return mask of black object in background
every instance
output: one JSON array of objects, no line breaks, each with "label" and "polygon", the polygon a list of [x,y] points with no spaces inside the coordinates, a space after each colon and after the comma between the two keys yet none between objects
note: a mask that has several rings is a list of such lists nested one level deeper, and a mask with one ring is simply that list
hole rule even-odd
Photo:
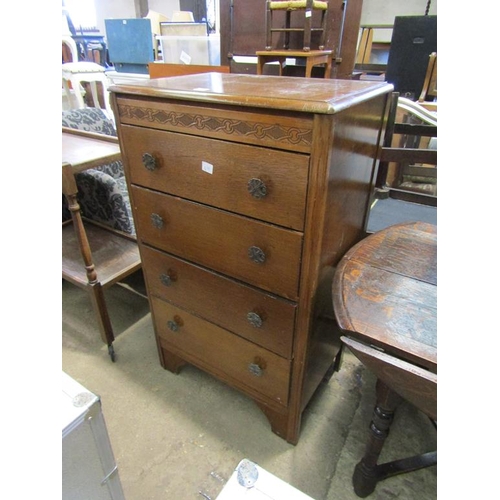
[{"label": "black object in background", "polygon": [[407,97],[413,100],[419,97],[425,78],[430,54],[437,51],[437,16],[396,16],[394,25],[386,73],[386,80],[394,85],[395,91],[399,92],[402,97]]}]

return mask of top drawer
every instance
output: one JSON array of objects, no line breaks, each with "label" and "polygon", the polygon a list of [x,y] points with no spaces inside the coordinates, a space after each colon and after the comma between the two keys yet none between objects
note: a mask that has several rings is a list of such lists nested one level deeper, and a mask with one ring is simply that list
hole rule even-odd
[{"label": "top drawer", "polygon": [[122,126],[124,148],[128,163],[130,181],[135,184],[164,192],[290,228],[303,231],[304,223],[309,157],[305,155],[169,132],[130,126]]}]

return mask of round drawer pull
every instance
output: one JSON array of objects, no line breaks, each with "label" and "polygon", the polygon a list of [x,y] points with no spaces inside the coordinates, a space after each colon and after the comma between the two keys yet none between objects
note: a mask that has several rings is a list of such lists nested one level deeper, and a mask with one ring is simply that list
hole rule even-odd
[{"label": "round drawer pull", "polygon": [[253,327],[257,328],[261,328],[263,324],[263,320],[260,315],[254,312],[249,312],[247,315],[247,319]]},{"label": "round drawer pull", "polygon": [[266,258],[264,251],[260,248],[256,246],[251,246],[248,250],[248,255],[251,260],[256,263],[261,264],[265,262]]},{"label": "round drawer pull", "polygon": [[181,327],[182,327],[184,323],[180,317],[176,315],[172,320],[167,321],[167,326],[170,330],[174,332],[178,332],[180,328]]},{"label": "round drawer pull", "polygon": [[167,286],[171,286],[174,280],[172,276],[169,274],[162,273],[159,277],[160,280],[163,285],[169,287]]},{"label": "round drawer pull", "polygon": [[156,160],[154,156],[148,153],[144,153],[142,156],[142,161],[146,169],[150,171],[154,171],[156,168]]},{"label": "round drawer pull", "polygon": [[253,178],[248,181],[247,188],[249,192],[254,198],[259,199],[264,198],[267,194],[267,188],[265,183],[261,179]]},{"label": "round drawer pull", "polygon": [[250,363],[248,367],[250,372],[254,375],[259,377],[263,375],[263,368],[262,368],[256,363]]},{"label": "round drawer pull", "polygon": [[179,324],[172,320],[169,320],[167,323],[168,328],[172,331],[175,332],[177,332],[179,329]]},{"label": "round drawer pull", "polygon": [[152,214],[151,215],[151,220],[152,224],[156,229],[160,229],[163,228],[164,224],[164,220],[163,219],[159,214],[154,213]]}]

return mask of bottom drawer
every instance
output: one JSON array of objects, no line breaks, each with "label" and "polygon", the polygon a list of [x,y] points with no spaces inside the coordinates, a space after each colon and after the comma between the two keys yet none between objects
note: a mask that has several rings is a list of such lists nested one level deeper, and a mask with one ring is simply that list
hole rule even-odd
[{"label": "bottom drawer", "polygon": [[213,374],[222,380],[242,389],[248,388],[272,399],[282,405],[287,406],[290,371],[290,361],[241,338],[219,327],[155,297],[151,297],[151,302],[157,334],[163,347],[182,357],[191,363]]}]

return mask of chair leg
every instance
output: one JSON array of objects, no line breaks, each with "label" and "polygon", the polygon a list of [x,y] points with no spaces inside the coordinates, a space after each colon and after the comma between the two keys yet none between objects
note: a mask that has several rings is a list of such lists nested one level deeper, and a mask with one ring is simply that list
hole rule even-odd
[{"label": "chair leg", "polygon": [[324,50],[326,39],[326,32],[327,10],[323,10],[322,12],[321,23],[321,28],[322,30],[320,39],[319,50]]},{"label": "chair leg", "polygon": [[[95,107],[101,109],[101,108],[98,96],[96,81],[91,81],[90,84],[91,92],[93,100],[94,106]],[[103,94],[106,90],[105,87],[104,89],[103,87]]]},{"label": "chair leg", "polygon": [[311,35],[312,15],[312,11],[310,10],[306,10],[305,12],[304,31],[303,50],[306,51],[310,51],[311,43]]},{"label": "chair leg", "polygon": [[271,50],[272,46],[272,34],[271,30],[272,26],[272,11],[269,6],[269,0],[266,4],[266,50]]},{"label": "chair leg", "polygon": [[72,97],[70,88],[67,80],[63,78],[62,80],[62,84],[65,92],[68,103],[69,106],[72,107]]},{"label": "chair leg", "polygon": [[81,109],[85,108],[85,104],[82,96],[80,88],[81,88],[80,81],[78,78],[71,78],[71,84],[78,103],[78,108]]},{"label": "chair leg", "polygon": [[111,107],[108,87],[109,83],[106,76],[103,76],[102,85],[103,89],[103,93],[104,105],[106,111],[109,118],[114,121],[115,119],[113,112]]},{"label": "chair leg", "polygon": [[[291,28],[291,11],[287,9],[286,13],[286,17],[285,26],[286,30]],[[284,49],[288,51],[290,44],[290,33],[291,32],[287,31],[285,32],[285,36]]]}]

